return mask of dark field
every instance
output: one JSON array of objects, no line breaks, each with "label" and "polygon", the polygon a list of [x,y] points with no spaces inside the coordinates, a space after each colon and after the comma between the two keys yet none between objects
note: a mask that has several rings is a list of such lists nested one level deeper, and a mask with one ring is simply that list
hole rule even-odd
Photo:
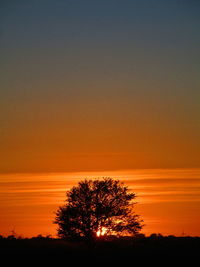
[{"label": "dark field", "polygon": [[25,259],[32,262],[49,264],[55,262],[58,264],[65,261],[67,267],[69,263],[80,264],[96,265],[98,263],[109,263],[134,265],[138,262],[145,263],[154,263],[162,266],[167,263],[170,264],[176,263],[178,264],[187,263],[191,266],[198,265],[200,253],[200,237],[175,237],[171,236],[167,237],[157,236],[155,235],[150,237],[130,238],[114,238],[107,240],[98,239],[95,243],[88,245],[83,242],[68,241],[57,239],[40,237],[28,239],[4,238],[0,238],[0,251],[1,259],[4,258],[9,262],[19,262],[23,263]]}]

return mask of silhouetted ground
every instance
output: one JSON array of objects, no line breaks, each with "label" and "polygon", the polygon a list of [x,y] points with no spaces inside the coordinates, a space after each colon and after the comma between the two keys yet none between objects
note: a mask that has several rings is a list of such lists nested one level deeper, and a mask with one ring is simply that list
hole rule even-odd
[{"label": "silhouetted ground", "polygon": [[98,263],[104,264],[109,263],[114,263],[119,265],[126,264],[131,266],[139,262],[144,263],[153,263],[161,266],[176,263],[189,263],[191,267],[195,262],[198,263],[200,251],[200,237],[172,237],[174,236],[165,237],[157,235],[153,235],[150,237],[128,238],[129,237],[123,238],[100,239],[91,245],[87,245],[83,242],[79,241],[75,242],[49,238],[43,238],[41,237],[28,239],[4,238],[0,238],[0,251],[1,259],[4,257],[8,262],[18,262],[22,263],[26,259],[28,263],[32,262],[39,263],[45,263],[45,266],[54,262],[58,265],[64,260],[66,267],[72,263],[95,265]]}]

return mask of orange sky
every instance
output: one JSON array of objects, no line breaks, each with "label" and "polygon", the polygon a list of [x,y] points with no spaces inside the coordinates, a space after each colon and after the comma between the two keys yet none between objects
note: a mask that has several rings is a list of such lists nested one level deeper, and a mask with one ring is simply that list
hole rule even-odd
[{"label": "orange sky", "polygon": [[1,182],[0,183],[0,211],[1,215],[0,224],[0,234],[7,235],[13,230],[19,235],[26,237],[36,236],[38,234],[56,234],[56,225],[52,224],[57,208],[64,203],[66,190],[83,178],[87,178],[107,176],[113,177],[121,180],[132,190],[137,193],[137,200],[136,211],[144,221],[145,226],[142,232],[146,234],[155,233],[161,233],[165,235],[172,234],[181,236],[183,232],[189,235],[200,235],[200,169],[148,169],[144,170],[129,170],[105,172],[81,173],[65,173],[33,174],[8,174],[0,175]]}]

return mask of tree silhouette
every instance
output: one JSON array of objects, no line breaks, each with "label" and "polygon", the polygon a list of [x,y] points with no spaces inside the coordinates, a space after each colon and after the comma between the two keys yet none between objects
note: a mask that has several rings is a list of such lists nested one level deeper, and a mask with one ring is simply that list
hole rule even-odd
[{"label": "tree silhouette", "polygon": [[87,240],[91,240],[102,235],[135,235],[141,230],[142,226],[138,215],[135,214],[133,210],[135,204],[132,200],[136,197],[134,193],[129,193],[127,187],[122,184],[119,180],[115,180],[111,178],[104,178],[99,180],[86,180],[79,182],[77,186],[72,187],[67,193],[66,204],[58,209],[54,223],[58,224],[58,236],[62,238],[70,238],[83,237]]}]

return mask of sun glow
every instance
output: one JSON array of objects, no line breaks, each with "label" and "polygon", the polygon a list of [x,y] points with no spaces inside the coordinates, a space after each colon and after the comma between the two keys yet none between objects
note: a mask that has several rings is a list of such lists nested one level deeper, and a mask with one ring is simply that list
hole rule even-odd
[{"label": "sun glow", "polygon": [[105,227],[103,227],[99,229],[96,234],[98,238],[99,237],[104,236],[106,234],[107,230]]}]

